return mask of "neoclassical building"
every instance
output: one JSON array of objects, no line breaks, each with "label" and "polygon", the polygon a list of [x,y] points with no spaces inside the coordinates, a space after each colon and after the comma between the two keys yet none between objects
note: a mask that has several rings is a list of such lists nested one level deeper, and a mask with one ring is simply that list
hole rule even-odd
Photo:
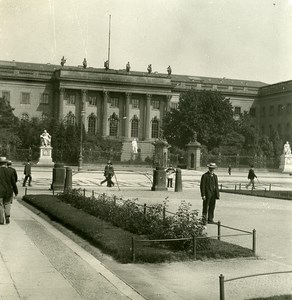
[{"label": "neoclassical building", "polygon": [[262,132],[268,134],[272,127],[276,128],[280,135],[291,141],[291,125],[292,81],[284,82],[268,85],[262,82],[233,79],[195,76],[127,71],[126,69],[120,70],[66,66],[62,67],[58,65],[0,61],[0,95],[8,100],[15,109],[14,114],[22,119],[37,117],[41,118],[51,116],[68,123],[83,122],[88,133],[100,133],[103,137],[121,138],[124,142],[122,159],[129,159],[132,139],[137,138],[143,157],[151,156],[153,146],[152,142],[158,137],[164,114],[171,108],[177,108],[180,93],[189,89],[221,91],[224,96],[229,98],[234,108],[235,117],[245,111],[250,111]]}]

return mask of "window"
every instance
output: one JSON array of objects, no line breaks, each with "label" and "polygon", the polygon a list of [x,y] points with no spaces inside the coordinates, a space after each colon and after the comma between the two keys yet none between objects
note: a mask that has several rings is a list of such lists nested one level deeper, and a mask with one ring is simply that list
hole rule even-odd
[{"label": "window", "polygon": [[281,124],[278,124],[277,126],[277,130],[280,137],[282,137],[282,129]]},{"label": "window", "polygon": [[25,92],[21,93],[21,104],[30,104],[30,93],[23,93]]},{"label": "window", "polygon": [[159,132],[159,122],[156,118],[152,121],[151,136],[153,138],[158,138]]},{"label": "window", "polygon": [[64,122],[67,126],[74,125],[75,125],[76,121],[76,118],[74,114],[70,111],[66,116],[64,121],[66,122]]},{"label": "window", "polygon": [[269,111],[269,115],[272,116],[274,115],[274,106],[270,106]]},{"label": "window", "polygon": [[138,137],[138,129],[139,121],[137,116],[135,115],[132,120],[131,125],[131,137]]},{"label": "window", "polygon": [[45,105],[49,104],[49,94],[45,93],[42,93],[40,96],[40,104],[44,104]]},{"label": "window", "polygon": [[261,109],[261,117],[265,117],[266,115],[266,109],[267,108],[263,107]]},{"label": "window", "polygon": [[110,98],[110,106],[113,107],[119,107],[119,98]]},{"label": "window", "polygon": [[159,109],[160,107],[160,101],[158,100],[152,100],[152,105],[153,109]]},{"label": "window", "polygon": [[235,107],[234,110],[234,114],[238,116],[241,114],[241,107]]},{"label": "window", "polygon": [[132,108],[139,108],[139,99],[132,99]]},{"label": "window", "polygon": [[9,102],[10,102],[10,92],[8,91],[2,91],[2,98]]},{"label": "window", "polygon": [[281,103],[279,106],[278,104],[278,115],[281,115],[283,111],[284,107]]},{"label": "window", "polygon": [[21,121],[29,121],[29,115],[26,113],[22,113],[21,117]]},{"label": "window", "polygon": [[93,114],[91,114],[88,118],[88,134],[94,135],[96,131],[96,116]]},{"label": "window", "polygon": [[75,105],[76,99],[75,95],[73,94],[69,94],[67,100],[67,104],[70,105]]},{"label": "window", "polygon": [[98,105],[97,104],[97,97],[95,96],[89,96],[88,101],[89,105],[94,106]]},{"label": "window", "polygon": [[256,108],[250,108],[250,115],[253,117],[257,116],[256,115]]},{"label": "window", "polygon": [[116,137],[118,134],[118,117],[114,112],[113,114],[110,118],[110,126],[109,135],[113,137]]},{"label": "window", "polygon": [[289,104],[291,103],[287,104],[287,110],[286,108],[287,114],[291,114],[291,104]]}]

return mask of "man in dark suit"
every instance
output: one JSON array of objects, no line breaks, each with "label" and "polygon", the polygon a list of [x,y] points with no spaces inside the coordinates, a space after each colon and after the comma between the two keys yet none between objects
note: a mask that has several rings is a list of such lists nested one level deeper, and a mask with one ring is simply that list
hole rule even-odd
[{"label": "man in dark suit", "polygon": [[26,185],[27,179],[28,181],[28,185],[31,186],[32,177],[31,174],[31,162],[30,158],[28,158],[24,168],[24,173],[25,177],[23,183],[23,187],[27,186]]},{"label": "man in dark suit", "polygon": [[107,187],[115,186],[114,185],[114,181],[113,183],[112,178],[114,175],[114,169],[112,164],[110,160],[109,160],[106,166],[105,165],[104,174],[105,178],[102,182],[101,180],[100,186],[101,185],[105,182],[107,182]]},{"label": "man in dark suit", "polygon": [[203,174],[201,178],[200,186],[201,196],[203,201],[203,205],[202,220],[204,225],[209,224],[213,224],[215,223],[213,219],[214,217],[214,212],[216,203],[216,199],[219,199],[219,191],[218,178],[214,171],[217,166],[215,163],[211,163],[206,166],[209,168],[209,171]]},{"label": "man in dark suit", "polygon": [[10,214],[12,201],[13,197],[13,193],[14,193],[16,197],[18,195],[18,191],[17,186],[15,181],[15,177],[10,170],[6,167],[7,161],[5,157],[0,157],[0,225],[4,225],[4,214],[5,216],[6,225],[10,223]]}]

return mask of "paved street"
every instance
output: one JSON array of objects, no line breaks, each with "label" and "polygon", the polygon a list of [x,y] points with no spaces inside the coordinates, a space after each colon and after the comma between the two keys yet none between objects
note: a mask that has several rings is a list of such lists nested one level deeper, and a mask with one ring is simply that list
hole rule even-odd
[{"label": "paved street", "polygon": [[[44,267],[57,276],[61,275],[62,280],[58,280],[59,283],[63,282],[61,289],[69,298],[55,297],[49,299],[122,299],[126,297],[137,300],[142,296],[147,299],[193,299],[206,300],[219,299],[219,275],[223,274],[225,279],[267,272],[292,271],[292,224],[291,219],[292,201],[221,193],[215,212],[215,219],[219,220],[225,225],[249,231],[257,229],[257,259],[244,259],[197,261],[157,264],[133,264],[121,265],[69,232],[70,239],[61,237],[52,226],[16,202],[13,206],[12,224],[0,228],[0,248],[2,264],[10,275],[10,279],[14,284],[10,287],[16,290],[15,298],[2,298],[6,299],[18,299],[26,295],[30,295],[27,299],[48,299],[38,297],[32,291],[36,291],[33,285],[34,279],[30,280],[32,287],[27,282],[27,294],[21,292],[22,279],[17,280],[17,273],[22,270],[12,268],[26,264],[25,272],[29,272],[30,255],[21,255],[18,251],[19,243],[27,243],[27,252],[38,253],[34,258],[36,262],[39,254],[44,261]],[[202,172],[182,170],[183,192],[177,193],[172,190],[161,192],[151,192],[151,172],[132,172],[117,169],[116,174],[119,185],[112,188],[98,185],[103,178],[103,171],[97,170],[88,172],[83,171],[73,176],[73,187],[85,188],[87,193],[110,193],[127,198],[138,198],[140,202],[148,204],[161,203],[168,197],[168,210],[174,213],[182,200],[190,202],[193,208],[201,210],[201,202],[198,185]],[[247,299],[255,296],[292,293],[292,273],[249,278],[225,283],[225,299]],[[261,172],[257,174],[260,181],[259,189],[271,184],[274,189],[292,189],[292,177],[286,174]],[[50,193],[49,189],[52,179],[52,171],[33,168],[33,186],[26,191],[31,194]],[[224,169],[217,172],[221,185],[228,186],[247,182],[246,172],[234,172],[230,177]],[[91,280],[87,281],[86,272],[91,272],[90,278],[97,278],[92,281],[100,280],[100,287],[103,292],[108,290],[109,296],[105,293],[96,296]],[[236,239],[230,237],[226,239],[250,248],[252,244],[250,235]],[[78,266],[82,266],[82,273],[67,267],[75,264],[74,259],[76,253],[78,257]],[[13,265],[7,253],[12,246],[13,250],[12,255],[20,254]],[[17,240],[11,239],[9,246],[4,246],[6,237],[16,232]],[[208,225],[207,229],[208,235],[216,235],[216,225]],[[118,280],[118,284],[105,284],[100,278],[107,278],[107,282]],[[25,193],[24,188],[20,187],[20,193]],[[0,286],[0,292],[8,290]],[[227,229],[222,234],[231,233]],[[98,264],[102,269],[95,269]],[[36,249],[30,249],[33,244]],[[82,283],[77,284],[82,277]],[[124,281],[126,286],[120,286]],[[84,247],[86,251],[77,245]]]}]

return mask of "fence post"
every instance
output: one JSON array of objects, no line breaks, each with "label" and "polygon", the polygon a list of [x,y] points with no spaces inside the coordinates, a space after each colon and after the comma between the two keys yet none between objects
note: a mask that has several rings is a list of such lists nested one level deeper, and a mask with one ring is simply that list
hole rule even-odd
[{"label": "fence post", "polygon": [[241,190],[241,182],[239,185],[239,190]]},{"label": "fence post", "polygon": [[25,187],[25,195],[27,195],[27,187]]},{"label": "fence post", "polygon": [[193,241],[192,239],[193,245],[193,257],[195,261],[196,259],[196,244],[197,240],[195,235],[193,235]]},{"label": "fence post", "polygon": [[222,183],[220,186],[220,190],[222,191]]},{"label": "fence post", "polygon": [[237,188],[237,187],[236,183],[235,186],[235,192]]},{"label": "fence post", "polygon": [[271,191],[271,183],[269,186],[269,191]]},{"label": "fence post", "polygon": [[135,262],[135,244],[134,237],[132,237],[132,262]]},{"label": "fence post", "polygon": [[264,197],[266,194],[266,187],[264,191]]},{"label": "fence post", "polygon": [[222,273],[219,277],[219,284],[220,296],[220,300],[225,300],[224,289],[224,277]]},{"label": "fence post", "polygon": [[217,235],[218,235],[217,239],[220,240],[221,232],[221,221],[218,221],[217,224]]},{"label": "fence post", "polygon": [[252,234],[253,234],[252,249],[252,250],[255,255],[256,251],[256,231],[254,228]]},{"label": "fence post", "polygon": [[92,190],[92,198],[94,198],[94,190]]},{"label": "fence post", "polygon": [[165,221],[166,212],[166,208],[164,206],[163,208],[163,221]]},{"label": "fence post", "polygon": [[83,190],[83,195],[84,199],[86,197],[85,193],[86,193],[85,187]]},{"label": "fence post", "polygon": [[114,206],[116,206],[116,197],[114,197]]},{"label": "fence post", "polygon": [[147,207],[146,202],[143,207],[144,217],[146,214],[146,209]]}]

